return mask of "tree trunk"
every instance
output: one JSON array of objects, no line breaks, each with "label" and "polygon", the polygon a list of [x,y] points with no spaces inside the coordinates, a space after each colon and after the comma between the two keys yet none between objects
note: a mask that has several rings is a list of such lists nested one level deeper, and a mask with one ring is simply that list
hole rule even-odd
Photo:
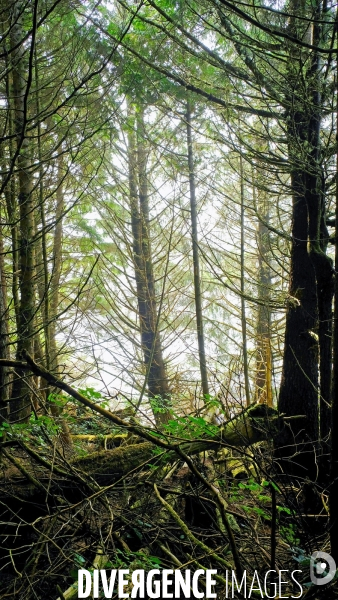
[{"label": "tree trunk", "polygon": [[[233,419],[221,426],[213,435],[203,439],[184,441],[179,444],[168,445],[164,451],[158,453],[160,439],[154,437],[152,441],[143,441],[110,449],[101,450],[75,458],[72,462],[76,469],[80,469],[88,476],[102,485],[107,485],[131,472],[141,468],[143,473],[147,468],[147,463],[162,468],[180,458],[182,452],[189,456],[197,455],[208,450],[215,450],[226,445],[243,448],[264,440],[268,440],[275,435],[277,429],[282,423],[276,410],[261,406],[252,406],[239,414]],[[62,469],[61,473],[54,465],[50,464],[50,468],[55,469],[51,482],[48,470],[48,462],[42,457],[41,459],[34,449],[25,444],[25,448],[34,461],[47,468],[35,486],[33,481],[31,486],[16,484],[15,479],[11,483],[11,494],[15,489],[15,495],[27,499],[37,493],[41,479],[49,485],[49,493],[58,495],[61,489],[78,488],[78,482],[73,473]],[[140,427],[140,433],[146,434],[147,430]],[[31,469],[29,465],[26,471],[30,475]],[[62,475],[60,480],[57,475]]]},{"label": "tree trunk", "polygon": [[38,120],[38,132],[37,143],[39,166],[39,185],[38,189],[39,201],[39,213],[41,230],[40,234],[37,238],[37,243],[35,247],[36,255],[35,262],[37,271],[36,275],[39,298],[41,309],[44,337],[45,363],[47,369],[50,369],[49,329],[49,277],[48,268],[47,245],[44,193],[44,174],[42,144],[42,131],[40,119],[40,89],[38,69],[37,53],[35,48],[34,64],[35,74],[35,90],[36,112]]},{"label": "tree trunk", "polygon": [[[20,359],[24,350],[31,354],[33,350],[34,288],[33,236],[34,232],[32,190],[33,185],[29,153],[29,142],[25,131],[26,127],[27,115],[26,95],[27,89],[26,79],[30,77],[31,66],[27,65],[24,46],[22,42],[23,34],[20,12],[21,7],[17,6],[13,18],[13,22],[11,35],[13,78],[14,110],[14,128],[17,144],[18,192],[19,218],[20,216],[19,263],[20,275],[19,279],[20,299],[17,350],[17,358]],[[31,405],[30,390],[24,378],[24,373],[19,370],[13,384],[11,407],[11,420],[17,422],[27,421],[31,412]]]},{"label": "tree trunk", "polygon": [[[129,107],[129,116],[131,120],[131,128],[128,133],[129,182],[133,244],[133,252],[140,324],[141,342],[146,372],[145,381],[153,409],[156,422],[159,425],[167,421],[169,415],[168,408],[170,401],[170,392],[159,332],[159,321],[156,300],[155,285],[151,249],[147,177],[147,155],[145,141],[145,129],[143,112],[141,108],[136,118],[133,109]],[[142,399],[141,393],[140,404]]]},{"label": "tree trunk", "polygon": [[[56,336],[56,320],[59,309],[59,290],[62,268],[62,249],[63,227],[63,215],[65,206],[63,186],[63,151],[62,144],[60,144],[58,153],[57,164],[57,185],[56,194],[55,225],[53,245],[53,250],[52,271],[49,284],[49,290],[46,288],[46,301],[48,308],[45,312],[46,319],[48,318],[46,329],[48,333],[48,345],[50,369],[56,376],[60,376],[59,357]],[[62,409],[53,403],[49,403],[51,412],[58,422],[61,428],[61,440],[68,446],[72,446],[72,441],[69,428],[67,422],[62,416]],[[47,398],[47,402],[51,390],[48,385],[46,390]]]},{"label": "tree trunk", "polygon": [[64,202],[63,181],[64,174],[63,169],[62,146],[60,144],[58,158],[58,181],[56,193],[55,225],[53,245],[53,249],[52,272],[50,280],[49,309],[49,316],[50,320],[49,327],[49,336],[50,368],[54,373],[59,374],[59,370],[58,351],[56,341],[56,319],[59,308],[59,290],[62,266],[62,249],[63,227],[63,216],[65,204]]},{"label": "tree trunk", "polygon": [[[278,416],[277,411],[261,406],[252,406],[240,413],[234,418],[219,428],[216,434],[205,439],[194,440],[181,443],[179,449],[189,455],[195,455],[208,450],[215,450],[220,445],[224,444],[236,447],[246,447],[263,440],[267,440],[272,437],[278,426]],[[148,460],[159,466],[175,461],[179,457],[179,453],[172,449],[167,450],[163,455],[157,455],[152,442],[141,442],[104,451],[100,450],[75,460],[74,464],[81,467],[87,473],[94,473],[102,476],[106,474],[109,478],[105,483],[126,474],[131,470],[143,465]]]},{"label": "tree trunk", "polygon": [[330,480],[329,496],[330,516],[330,532],[331,554],[338,565],[338,275],[337,277],[338,269],[338,97],[337,95],[336,136],[336,185],[335,228],[335,272],[334,295],[333,345],[333,375],[332,398],[331,433],[331,447]]},{"label": "tree trunk", "polygon": [[[11,236],[12,272],[12,294],[15,316],[16,328],[19,329],[19,267],[18,244],[17,204],[16,191],[16,182],[14,173],[12,173],[10,179],[5,186],[4,192],[7,214],[11,232]],[[13,103],[13,88],[11,79],[11,75],[8,71],[6,78],[6,96],[9,109],[8,114],[8,132],[9,136],[8,149],[8,161],[7,168],[9,169],[14,159],[14,144],[13,139],[14,131],[13,114],[14,110]],[[0,144],[1,160],[5,163],[4,144]],[[7,56],[6,63],[6,68],[9,71],[9,61]],[[3,184],[5,184],[5,175],[3,178]],[[5,164],[4,163],[4,172],[6,172]]]},{"label": "tree trunk", "polygon": [[[9,348],[8,325],[8,321],[9,309],[7,301],[7,291],[6,280],[4,270],[4,258],[3,235],[3,227],[2,218],[0,214],[0,295],[0,358],[3,359],[9,358]],[[7,401],[9,396],[8,368],[4,368],[0,370],[0,424],[3,418],[7,420],[8,416],[8,410],[9,406]]]},{"label": "tree trunk", "polygon": [[209,399],[209,392],[208,377],[206,359],[204,334],[203,319],[201,282],[199,258],[198,235],[197,213],[196,192],[192,138],[191,117],[191,110],[190,103],[187,101],[187,110],[186,114],[187,132],[188,165],[189,173],[190,206],[191,226],[193,253],[194,285],[194,292],[195,306],[199,360],[203,397]]},{"label": "tree trunk", "polygon": [[[291,183],[293,199],[290,295],[286,318],[285,347],[279,405],[280,411],[289,415],[306,414],[307,424],[304,430],[295,430],[282,441],[290,445],[288,454],[294,454],[294,433],[297,441],[302,444],[297,450],[307,450],[297,457],[291,470],[303,477],[313,477],[316,467],[315,453],[319,436],[319,361],[321,357],[322,372],[321,388],[327,393],[327,376],[323,358],[329,354],[320,325],[324,328],[323,315],[331,312],[332,269],[331,261],[324,253],[320,227],[324,217],[324,201],[322,189],[323,174],[321,164],[320,132],[321,114],[319,59],[316,50],[310,56],[298,48],[291,53],[289,68],[288,126],[289,146],[289,157],[291,165]],[[292,13],[305,15],[298,2],[293,0]],[[319,25],[314,23],[313,28],[315,44],[319,41]],[[291,28],[294,36],[301,37],[291,18]],[[304,79],[299,79],[299,64],[303,65]],[[320,6],[317,2],[316,18],[320,13]],[[308,24],[302,38],[308,34],[310,28]],[[321,303],[317,300],[322,294]],[[310,67],[305,71],[307,62]]]},{"label": "tree trunk", "polygon": [[272,360],[271,337],[271,319],[270,300],[271,276],[269,262],[270,247],[269,242],[269,230],[267,226],[269,223],[269,216],[268,203],[265,198],[265,194],[262,190],[257,193],[262,195],[262,199],[258,201],[258,209],[262,220],[259,220],[257,236],[258,256],[258,275],[257,279],[258,287],[258,297],[259,303],[257,309],[256,350],[256,398],[257,402],[265,404],[271,407],[273,403],[272,392]]},{"label": "tree trunk", "polygon": [[240,261],[241,267],[240,271],[241,293],[241,321],[242,337],[243,359],[244,376],[245,386],[246,406],[250,406],[250,395],[249,372],[247,344],[247,330],[246,311],[244,294],[245,292],[245,242],[244,219],[245,218],[244,211],[244,183],[243,162],[241,154],[240,157],[240,176],[241,212],[240,219],[241,227],[240,250]]}]

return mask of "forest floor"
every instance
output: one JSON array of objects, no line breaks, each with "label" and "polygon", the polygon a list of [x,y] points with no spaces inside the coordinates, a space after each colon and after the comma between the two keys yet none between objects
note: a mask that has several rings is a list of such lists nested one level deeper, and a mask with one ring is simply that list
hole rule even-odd
[{"label": "forest floor", "polygon": [[[148,572],[152,569],[217,569],[216,591],[219,598],[246,597],[230,588],[231,571],[246,570],[248,591],[255,573],[261,582],[262,594],[256,580],[252,597],[296,597],[314,600],[338,598],[337,581],[321,587],[313,585],[310,579],[310,555],[317,550],[329,552],[325,493],[322,497],[322,509],[315,514],[305,514],[302,489],[278,480],[273,471],[272,450],[270,442],[258,442],[249,448],[230,448],[226,445],[194,455],[187,462],[179,456],[164,461],[156,447],[150,458],[144,454],[144,440],[113,427],[85,408],[72,422],[73,448],[63,447],[59,436],[46,421],[31,427],[7,436],[0,467],[1,532],[0,569],[0,598],[68,600],[78,597],[76,585],[78,569],[143,569]],[[111,470],[107,466],[117,454],[123,467],[123,457],[139,447],[141,459],[137,467]],[[275,578],[264,590],[265,573],[270,570],[276,571]],[[278,578],[287,582],[279,589],[273,587]],[[295,570],[296,583],[290,576]],[[228,593],[226,582],[228,571]]]}]

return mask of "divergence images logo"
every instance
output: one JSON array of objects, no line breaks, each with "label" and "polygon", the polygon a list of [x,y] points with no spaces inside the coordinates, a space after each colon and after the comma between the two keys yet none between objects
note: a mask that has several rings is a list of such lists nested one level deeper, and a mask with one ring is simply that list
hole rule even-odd
[{"label": "divergence images logo", "polygon": [[317,551],[312,554],[310,558],[310,576],[312,583],[319,586],[324,585],[332,581],[335,575],[336,571],[336,564],[333,558],[325,552]]}]

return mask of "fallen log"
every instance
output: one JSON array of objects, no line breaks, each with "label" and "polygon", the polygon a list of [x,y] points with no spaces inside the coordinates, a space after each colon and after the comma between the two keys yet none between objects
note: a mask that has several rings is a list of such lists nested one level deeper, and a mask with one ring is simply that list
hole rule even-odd
[{"label": "fallen log", "polygon": [[124,475],[149,461],[159,466],[177,460],[180,450],[189,455],[195,455],[208,450],[217,450],[222,444],[237,447],[244,447],[271,438],[276,427],[279,422],[278,412],[263,405],[254,405],[220,427],[216,435],[212,438],[189,441],[185,441],[178,444],[174,439],[171,445],[167,440],[167,450],[158,455],[156,448],[156,438],[151,441],[105,450],[100,450],[74,460],[73,464],[82,469],[96,479],[100,474],[112,478]]},{"label": "fallen log", "polygon": [[[49,384],[62,390],[81,403],[120,427],[156,445],[165,449],[173,450],[175,445],[179,446],[181,442],[176,442],[165,435],[159,436],[157,431],[123,419],[116,414],[95,403],[63,381],[59,379],[33,360],[27,352],[24,352],[26,362],[13,360],[0,359],[0,368],[9,366],[24,370],[30,370],[35,374],[44,378]],[[219,430],[219,442],[223,441],[228,444],[237,446],[242,445],[247,446],[271,437],[272,429],[276,432],[276,426],[280,421],[280,416],[276,410],[263,404],[258,404],[249,407],[221,426]],[[214,443],[218,441],[214,439]]]},{"label": "fallen log", "polygon": [[[194,455],[209,450],[215,450],[222,445],[238,447],[245,447],[264,440],[272,439],[284,424],[284,420],[277,410],[262,404],[251,406],[243,411],[227,422],[221,425],[214,436],[190,441],[182,441],[167,433],[144,427],[139,424],[122,419],[117,415],[95,403],[36,363],[29,355],[25,353],[26,362],[0,359],[0,368],[10,366],[25,370],[29,370],[45,379],[49,384],[62,390],[81,403],[115,424],[125,431],[135,434],[145,441],[137,444],[127,445],[117,448],[97,451],[72,461],[72,465],[84,470],[96,480],[103,476],[109,481],[127,474],[131,471],[152,461],[157,465],[177,460],[181,451],[187,455]],[[157,454],[160,447],[163,451],[161,457]]]},{"label": "fallen log", "polygon": [[[210,450],[216,450],[220,447],[225,445],[233,447],[245,447],[258,442],[272,438],[279,426],[280,418],[276,410],[260,405],[250,407],[220,427],[212,438],[183,441],[177,442],[176,439],[164,434],[162,439],[154,436],[155,431],[138,428],[139,437],[145,437],[151,440],[118,447],[113,449],[99,450],[72,460],[70,465],[101,485],[108,485],[121,477],[152,464],[160,468],[180,458],[182,453],[189,456],[195,455]],[[60,475],[55,483],[60,491],[60,487],[66,490],[75,485],[68,480],[74,481],[74,474],[70,472],[67,476],[65,467],[61,470],[54,465],[50,464],[50,470],[55,472],[53,476]],[[25,443],[25,450],[30,453],[32,460],[47,469],[49,463],[35,452],[31,451]],[[24,498],[38,494],[39,489],[34,488],[30,480],[29,491],[26,484],[24,488]],[[14,490],[17,496],[21,495],[17,485]],[[52,495],[53,491],[51,486],[49,490]],[[46,479],[48,475],[46,470]]]}]

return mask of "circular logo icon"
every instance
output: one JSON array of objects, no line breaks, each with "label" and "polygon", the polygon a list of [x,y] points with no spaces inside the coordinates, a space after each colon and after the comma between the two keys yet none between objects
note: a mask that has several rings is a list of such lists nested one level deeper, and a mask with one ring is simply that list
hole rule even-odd
[{"label": "circular logo icon", "polygon": [[332,581],[335,575],[336,571],[336,564],[333,558],[326,552],[316,551],[311,555],[310,560],[310,577],[312,582],[316,585],[324,585]]}]

